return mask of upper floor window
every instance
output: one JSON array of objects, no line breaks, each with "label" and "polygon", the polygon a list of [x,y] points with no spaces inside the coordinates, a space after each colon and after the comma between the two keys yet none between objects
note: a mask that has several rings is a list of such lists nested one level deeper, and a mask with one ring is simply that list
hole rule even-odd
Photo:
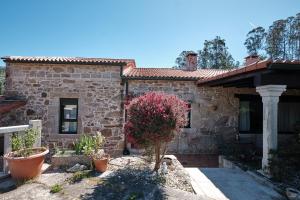
[{"label": "upper floor window", "polygon": [[78,119],[78,99],[70,98],[64,98],[60,99],[60,125],[59,130],[60,128],[60,133],[65,134],[75,134],[77,133]]}]

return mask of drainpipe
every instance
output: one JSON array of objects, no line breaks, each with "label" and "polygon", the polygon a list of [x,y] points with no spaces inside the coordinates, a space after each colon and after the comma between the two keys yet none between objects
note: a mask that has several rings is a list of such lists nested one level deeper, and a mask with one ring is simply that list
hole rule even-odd
[{"label": "drainpipe", "polygon": [[[124,144],[123,155],[130,155],[130,152],[127,147],[127,138],[124,133]],[[128,90],[129,84],[127,79],[125,82],[125,100],[129,99],[128,98]],[[124,105],[124,110],[125,110],[124,113],[125,117],[124,115],[124,122],[128,121],[127,120],[127,115],[126,110]],[[124,104],[124,100],[123,103]],[[124,132],[124,129],[123,130]]]}]

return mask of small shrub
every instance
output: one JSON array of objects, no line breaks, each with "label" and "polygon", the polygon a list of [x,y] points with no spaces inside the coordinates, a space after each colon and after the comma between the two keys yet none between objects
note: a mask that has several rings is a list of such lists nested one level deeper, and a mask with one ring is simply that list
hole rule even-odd
[{"label": "small shrub", "polygon": [[176,133],[179,133],[181,127],[185,126],[187,122],[187,117],[188,105],[183,101],[177,97],[173,95],[168,95],[161,93],[155,92],[151,92],[141,96],[133,99],[126,107],[128,114],[128,119],[125,125],[125,133],[127,138],[129,142],[134,143],[140,145],[144,147],[147,146],[147,147],[152,146],[155,152],[155,165],[154,170],[158,171],[162,159],[166,151],[167,145],[174,137]]},{"label": "small shrub", "polygon": [[299,173],[300,169],[300,146],[300,143],[290,144],[289,145],[279,149],[276,151],[273,150],[269,153],[272,154],[271,158],[269,161],[269,169],[272,176],[274,180],[279,181],[288,182],[295,178],[295,173]]},{"label": "small shrub", "polygon": [[63,190],[62,185],[58,184],[56,184],[52,186],[50,192],[53,193],[57,193]]}]

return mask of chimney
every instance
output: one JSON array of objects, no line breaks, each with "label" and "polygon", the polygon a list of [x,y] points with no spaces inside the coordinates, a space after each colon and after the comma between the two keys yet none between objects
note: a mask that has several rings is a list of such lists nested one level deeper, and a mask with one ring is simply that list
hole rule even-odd
[{"label": "chimney", "polygon": [[245,58],[245,66],[247,66],[257,62],[260,61],[260,57],[257,55],[250,55],[246,57]]},{"label": "chimney", "polygon": [[197,70],[197,53],[193,52],[194,51],[190,51],[188,52],[187,52],[186,56],[186,60],[184,70],[189,71],[193,71]]}]

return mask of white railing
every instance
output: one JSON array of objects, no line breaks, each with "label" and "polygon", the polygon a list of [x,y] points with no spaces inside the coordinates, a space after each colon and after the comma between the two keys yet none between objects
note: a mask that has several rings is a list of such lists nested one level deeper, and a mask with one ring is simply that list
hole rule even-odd
[{"label": "white railing", "polygon": [[[31,128],[35,129],[38,133],[38,135],[36,143],[35,142],[34,147],[38,147],[41,146],[41,139],[42,121],[40,120],[30,120],[28,125],[11,126],[7,127],[0,127],[0,137],[3,137],[4,135],[4,156],[7,152],[8,154],[11,150],[11,137],[13,133],[16,133],[23,134],[25,130]],[[8,171],[7,164],[6,160],[3,159],[3,169],[4,173],[7,173]]]}]

